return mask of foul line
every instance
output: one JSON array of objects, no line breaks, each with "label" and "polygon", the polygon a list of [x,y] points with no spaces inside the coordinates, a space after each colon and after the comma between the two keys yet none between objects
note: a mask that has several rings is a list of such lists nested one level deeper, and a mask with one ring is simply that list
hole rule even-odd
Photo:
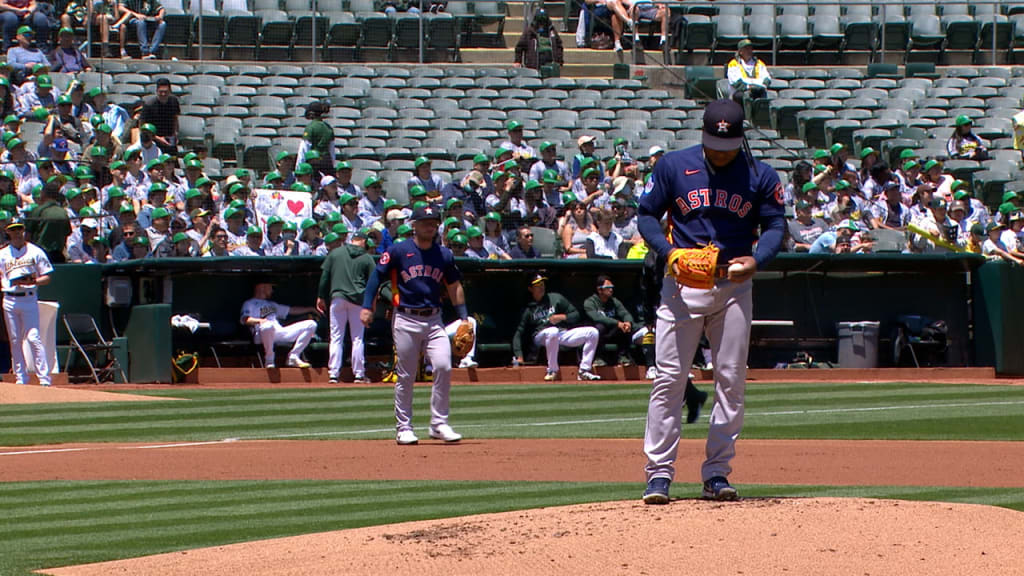
[{"label": "foul line", "polygon": [[[759,417],[869,412],[908,410],[916,410],[1020,405],[1024,404],[1024,400],[1016,401],[968,402],[937,404],[927,404],[849,408],[794,410],[746,413],[744,418]],[[221,440],[129,446],[116,446],[112,449],[123,450],[167,449],[224,444],[243,441],[332,436],[354,436],[394,432],[394,427],[373,429],[333,431],[227,438]],[[504,424],[464,424],[457,426],[461,429],[502,428],[506,429],[633,422],[647,420],[643,417],[630,417]],[[5,456],[77,452],[111,449],[101,446],[41,449],[9,452],[0,452],[0,457]],[[700,418],[705,422],[709,417],[705,414]]]}]

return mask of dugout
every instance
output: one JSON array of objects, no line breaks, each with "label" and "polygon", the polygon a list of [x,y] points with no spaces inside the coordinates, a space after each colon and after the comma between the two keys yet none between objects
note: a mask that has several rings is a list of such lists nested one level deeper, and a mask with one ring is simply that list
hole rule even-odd
[{"label": "dugout", "polygon": [[[1024,304],[1014,296],[1024,293],[1024,270],[999,262],[986,262],[979,256],[955,254],[913,255],[894,254],[854,255],[783,254],[755,278],[754,318],[758,320],[793,320],[793,327],[753,327],[750,367],[765,368],[791,360],[798,352],[809,352],[822,361],[836,361],[837,322],[880,321],[880,366],[891,366],[890,331],[898,315],[916,314],[946,321],[951,343],[944,364],[952,366],[994,365],[1000,374],[1024,374],[1024,360],[1018,352],[1024,326]],[[187,338],[174,334],[174,347],[198,351],[210,366],[210,342],[233,342],[238,345],[217,351],[225,365],[250,366],[255,351],[247,330],[238,323],[241,303],[250,297],[254,281],[269,277],[278,285],[273,298],[292,305],[313,304],[322,260],[318,257],[263,258],[153,259],[97,266],[58,264],[54,283],[41,292],[41,298],[61,301],[62,310],[88,312],[123,335],[135,305],[167,303],[173,314],[194,314],[211,325],[209,330]],[[548,289],[565,295],[581,308],[583,300],[593,292],[593,279],[599,274],[610,274],[616,285],[616,295],[633,311],[639,307],[640,261],[535,260],[497,261],[460,260],[470,310],[480,321],[478,358],[483,365],[506,365],[511,357],[511,341],[526,294],[527,275],[540,270],[549,276]],[[391,348],[387,322],[381,316],[367,335],[368,356],[387,357]],[[313,363],[326,361],[327,326],[322,319],[318,340],[309,348]],[[112,296],[103,288],[111,284],[131,287]],[[66,343],[66,334],[58,334],[59,343]],[[154,326],[153,330],[170,331],[170,327]]]}]

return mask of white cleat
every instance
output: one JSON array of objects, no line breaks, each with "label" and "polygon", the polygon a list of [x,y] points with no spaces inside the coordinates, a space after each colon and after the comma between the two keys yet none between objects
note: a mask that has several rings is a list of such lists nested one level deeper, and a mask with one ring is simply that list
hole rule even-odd
[{"label": "white cleat", "polygon": [[414,445],[418,443],[418,438],[412,430],[404,430],[397,433],[396,440],[397,444],[402,445]]},{"label": "white cleat", "polygon": [[657,370],[655,366],[649,366],[646,371],[645,378],[648,380],[654,380],[657,375]]},{"label": "white cleat", "polygon": [[584,381],[595,381],[602,379],[598,375],[588,370],[584,370],[580,369],[577,375],[577,380]]},{"label": "white cleat", "polygon": [[474,368],[478,366],[478,363],[473,360],[473,359],[469,357],[465,357],[459,362],[458,368],[463,369]]},{"label": "white cleat", "polygon": [[442,440],[449,443],[459,442],[462,438],[462,435],[456,432],[447,424],[443,424],[435,427],[431,427],[429,433],[430,437],[434,439]]},{"label": "white cleat", "polygon": [[289,358],[288,363],[288,367],[294,367],[303,369],[307,369],[311,367],[311,364],[305,361],[300,358],[296,358],[292,357],[294,358]]}]

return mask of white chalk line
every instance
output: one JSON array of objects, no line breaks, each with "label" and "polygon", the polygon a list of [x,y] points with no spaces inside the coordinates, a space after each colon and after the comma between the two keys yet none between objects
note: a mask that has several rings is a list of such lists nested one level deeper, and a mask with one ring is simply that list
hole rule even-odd
[{"label": "white chalk line", "polygon": [[[779,416],[849,413],[909,410],[917,410],[1022,405],[1024,400],[1013,401],[972,402],[845,408],[795,410],[745,413],[745,418]],[[118,446],[113,449],[121,450],[166,449],[224,444],[236,442],[309,437],[338,436],[354,436],[378,434],[394,432],[394,427],[384,428],[337,431],[328,431],[229,438],[211,441],[125,446]],[[643,417],[629,417],[503,424],[460,424],[458,429],[503,428],[507,429],[634,422],[647,420]],[[5,456],[58,453],[90,451],[108,449],[100,446],[88,447],[26,450],[11,452],[0,452],[0,457]],[[706,413],[700,420],[708,420]]]}]

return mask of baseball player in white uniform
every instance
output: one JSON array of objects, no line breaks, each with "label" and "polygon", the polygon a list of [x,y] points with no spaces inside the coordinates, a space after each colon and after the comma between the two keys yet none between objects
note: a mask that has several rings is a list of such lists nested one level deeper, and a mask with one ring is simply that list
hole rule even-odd
[{"label": "baseball player in white uniform", "polygon": [[0,250],[0,266],[2,270],[3,309],[11,348],[12,362],[17,384],[29,384],[29,371],[23,354],[23,342],[27,340],[32,350],[35,373],[41,386],[51,386],[50,367],[40,335],[37,287],[49,284],[53,268],[45,252],[37,246],[25,240],[24,224],[19,220],[12,220],[5,226],[10,244]]},{"label": "baseball player in white uniform", "polygon": [[[702,466],[703,499],[736,500],[739,495],[727,480],[743,423],[746,369],[752,313],[752,276],[778,254],[785,229],[782,187],[776,172],[744,151],[743,108],[731,99],[709,103],[704,112],[702,144],[666,154],[656,165],[640,202],[638,226],[647,244],[674,267],[676,251],[713,244],[719,248],[711,289],[679,284],[675,270],[667,270],[656,315],[655,339],[657,372],[650,395],[644,445],[647,462],[645,469],[648,483],[642,499],[648,504],[669,503],[669,485],[674,476],[688,370],[702,334],[706,334],[711,346],[716,395],[706,445],[706,458]],[[659,221],[667,213],[670,232],[667,239]]]},{"label": "baseball player in white uniform", "polygon": [[302,359],[301,355],[310,342],[317,329],[316,321],[309,319],[283,326],[279,320],[289,316],[317,312],[314,307],[291,307],[270,300],[273,290],[273,284],[269,282],[260,282],[255,285],[252,298],[243,303],[241,314],[241,322],[251,328],[256,343],[263,343],[266,368],[275,368],[275,354],[274,347],[276,343],[294,343],[288,355],[287,365],[291,367],[310,368],[310,364]]}]

